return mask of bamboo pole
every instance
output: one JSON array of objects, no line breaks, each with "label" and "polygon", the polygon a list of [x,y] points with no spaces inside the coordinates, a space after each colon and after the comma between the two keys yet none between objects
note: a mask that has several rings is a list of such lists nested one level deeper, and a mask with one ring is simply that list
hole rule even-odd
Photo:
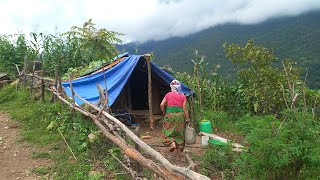
[{"label": "bamboo pole", "polygon": [[151,65],[150,63],[151,59],[151,55],[149,54],[145,54],[144,57],[146,59],[148,70],[148,96],[149,112],[150,127],[153,131],[154,129],[154,120],[153,116],[152,99],[152,80]]},{"label": "bamboo pole", "polygon": [[[169,171],[173,173],[175,173],[188,177],[192,179],[207,180],[209,180],[209,178],[205,176],[195,172],[182,167],[176,166],[172,164],[166,159],[158,152],[153,149],[138,137],[120,121],[108,113],[104,111],[101,112],[108,118],[108,119],[112,121],[120,127],[127,135],[129,137],[136,143],[145,151],[155,158],[156,159]],[[100,108],[84,99],[76,93],[74,94],[81,100],[87,104],[94,109],[98,111],[100,110]]]}]

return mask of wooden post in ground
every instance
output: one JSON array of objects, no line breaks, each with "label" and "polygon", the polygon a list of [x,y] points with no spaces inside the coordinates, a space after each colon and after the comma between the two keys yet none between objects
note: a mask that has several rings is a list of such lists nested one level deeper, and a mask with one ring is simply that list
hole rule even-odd
[{"label": "wooden post in ground", "polygon": [[45,79],[41,78],[41,98],[44,103],[45,100],[45,85],[44,80]]},{"label": "wooden post in ground", "polygon": [[70,86],[70,87],[72,95],[72,105],[75,106],[75,96],[73,87],[71,79],[70,74],[68,75]]},{"label": "wooden post in ground", "polygon": [[33,65],[32,74],[30,88],[30,95],[32,99],[33,86],[34,80],[35,66],[35,61],[33,61]]},{"label": "wooden post in ground", "polygon": [[150,127],[153,131],[154,129],[154,121],[153,116],[152,99],[152,83],[151,66],[150,62],[151,60],[151,55],[149,54],[145,54],[144,57],[146,59],[148,70],[148,96],[149,112]]},{"label": "wooden post in ground", "polygon": [[[60,73],[60,67],[61,66],[57,65],[55,67],[55,87],[58,91],[60,93],[58,88],[59,82],[60,77],[59,79]],[[54,97],[54,101],[56,102],[57,101],[57,97],[55,95]]]},{"label": "wooden post in ground", "polygon": [[26,80],[27,76],[26,78],[27,70],[27,57],[25,57],[24,60],[24,67],[22,79],[22,85],[25,86],[26,84]]}]

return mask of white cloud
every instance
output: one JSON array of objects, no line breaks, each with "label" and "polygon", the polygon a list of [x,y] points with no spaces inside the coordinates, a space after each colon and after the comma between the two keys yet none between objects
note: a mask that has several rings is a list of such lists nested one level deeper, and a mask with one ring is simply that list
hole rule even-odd
[{"label": "white cloud", "polygon": [[274,17],[298,15],[313,10],[320,10],[320,0],[134,0],[67,0],[31,0],[27,1],[13,0],[0,0],[0,21],[1,23],[0,34],[11,34],[19,32],[28,33],[32,31],[51,33],[56,31],[63,32],[69,30],[72,25],[80,25],[90,18],[92,18],[99,28],[104,28],[126,34],[125,39],[145,41],[150,39],[157,40],[175,36],[184,36],[220,24],[231,22],[246,24],[258,23]]}]

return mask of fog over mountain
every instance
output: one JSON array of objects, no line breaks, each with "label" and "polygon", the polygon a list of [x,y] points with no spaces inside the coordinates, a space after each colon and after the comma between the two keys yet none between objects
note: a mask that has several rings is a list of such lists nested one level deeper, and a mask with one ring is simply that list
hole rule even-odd
[{"label": "fog over mountain", "polygon": [[252,24],[260,23],[269,19],[279,17],[294,16],[316,10],[320,10],[320,0],[134,0],[136,1],[128,0],[70,0],[66,1],[58,0],[46,0],[48,1],[36,0],[23,1],[17,0],[2,0],[0,3],[0,19],[2,23],[0,34],[13,34],[18,32],[28,34],[33,31],[48,33],[65,32],[75,25],[80,26],[91,17],[96,24],[98,28],[104,28],[126,34],[121,38],[126,42],[131,40],[143,42],[149,40],[161,40],[173,37],[181,37],[195,33],[208,28],[227,23]]}]

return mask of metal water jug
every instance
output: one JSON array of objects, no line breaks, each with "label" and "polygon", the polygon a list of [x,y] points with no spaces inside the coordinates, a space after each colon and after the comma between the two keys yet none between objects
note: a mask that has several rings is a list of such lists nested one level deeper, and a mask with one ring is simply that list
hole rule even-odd
[{"label": "metal water jug", "polygon": [[185,143],[188,144],[195,144],[196,142],[196,131],[192,126],[188,125],[186,126],[185,135]]}]

